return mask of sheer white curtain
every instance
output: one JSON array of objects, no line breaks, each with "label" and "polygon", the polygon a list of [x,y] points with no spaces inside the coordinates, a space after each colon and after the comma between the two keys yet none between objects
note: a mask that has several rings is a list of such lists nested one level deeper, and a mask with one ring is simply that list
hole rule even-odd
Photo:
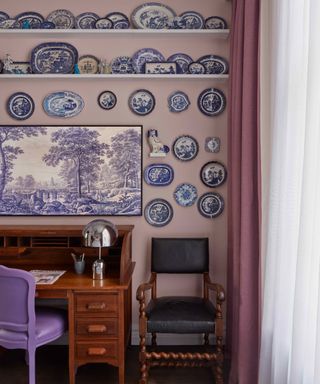
[{"label": "sheer white curtain", "polygon": [[320,384],[320,212],[320,0],[262,0],[261,60],[262,156],[263,221],[262,236],[263,241],[264,273],[262,322],[259,384]]}]

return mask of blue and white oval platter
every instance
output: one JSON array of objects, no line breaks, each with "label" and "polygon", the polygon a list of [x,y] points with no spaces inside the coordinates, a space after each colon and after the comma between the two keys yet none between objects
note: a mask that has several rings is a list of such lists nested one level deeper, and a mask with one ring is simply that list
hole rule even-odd
[{"label": "blue and white oval platter", "polygon": [[154,186],[166,186],[172,183],[172,182],[174,178],[174,172],[171,166],[167,164],[150,164],[145,168],[144,173],[144,179],[147,184]]},{"label": "blue and white oval platter", "polygon": [[59,92],[55,92],[48,95],[44,98],[43,103],[43,109],[49,116],[66,118],[73,117],[77,115],[81,112],[84,107],[84,101],[81,96],[73,92],[69,91],[63,91]]}]

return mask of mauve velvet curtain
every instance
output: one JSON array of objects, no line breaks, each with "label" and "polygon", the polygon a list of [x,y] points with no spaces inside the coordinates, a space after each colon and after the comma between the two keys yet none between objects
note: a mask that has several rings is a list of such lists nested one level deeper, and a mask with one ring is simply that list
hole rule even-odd
[{"label": "mauve velvet curtain", "polygon": [[258,384],[259,343],[260,267],[260,165],[259,142],[259,19],[260,0],[233,0],[233,8],[230,63],[231,65],[228,143],[228,166],[229,170],[228,197],[228,231],[229,235],[228,262],[227,332],[227,347],[231,355],[231,368],[229,380],[229,384]]}]

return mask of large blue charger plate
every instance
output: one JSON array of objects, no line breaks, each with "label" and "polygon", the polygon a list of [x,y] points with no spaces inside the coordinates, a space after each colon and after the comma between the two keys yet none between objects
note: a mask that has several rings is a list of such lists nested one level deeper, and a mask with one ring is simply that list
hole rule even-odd
[{"label": "large blue charger plate", "polygon": [[69,91],[62,91],[60,92],[56,92],[49,94],[44,98],[43,103],[43,108],[46,113],[50,116],[55,117],[60,117],[64,118],[73,117],[79,114],[82,110],[84,106],[84,102],[81,96],[73,92]]},{"label": "large blue charger plate", "polygon": [[33,113],[35,107],[34,102],[31,96],[23,92],[16,92],[10,96],[7,102],[7,111],[11,117],[17,120],[25,120],[29,118]]},{"label": "large blue charger plate", "polygon": [[46,42],[48,43],[43,43],[37,46],[32,50],[30,63],[31,67],[33,73],[37,74],[52,73],[60,73],[64,74],[73,73],[75,63],[79,62],[78,61],[78,52],[76,48],[72,45],[68,43],[60,42]]},{"label": "large blue charger plate", "polygon": [[172,183],[174,176],[174,172],[171,166],[167,164],[150,164],[145,168],[144,173],[144,179],[147,184],[154,186],[166,186]]},{"label": "large blue charger plate", "polygon": [[198,209],[201,215],[207,218],[214,218],[218,216],[223,212],[224,208],[224,200],[222,196],[220,194],[212,192],[208,192],[210,193],[206,193],[199,197],[198,202]]},{"label": "large blue charger plate", "polygon": [[160,199],[155,199],[150,201],[146,206],[144,211],[144,215],[147,222],[151,225],[157,227],[162,227],[168,224],[172,220],[173,216],[173,210],[171,205],[168,201],[158,198]]},{"label": "large blue charger plate", "polygon": [[168,27],[170,20],[176,16],[176,14],[171,8],[166,5],[160,3],[154,2],[149,2],[141,5],[135,8],[131,15],[131,20],[134,27],[140,29],[164,29]]}]

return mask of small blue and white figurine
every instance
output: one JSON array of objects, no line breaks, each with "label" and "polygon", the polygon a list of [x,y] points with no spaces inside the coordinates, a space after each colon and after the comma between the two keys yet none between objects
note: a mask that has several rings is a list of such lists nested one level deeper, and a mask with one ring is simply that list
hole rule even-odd
[{"label": "small blue and white figurine", "polygon": [[155,129],[149,129],[148,132],[148,139],[151,150],[150,154],[148,155],[151,157],[165,157],[169,151],[170,150],[168,146],[163,144],[160,140],[158,136],[158,131]]}]

